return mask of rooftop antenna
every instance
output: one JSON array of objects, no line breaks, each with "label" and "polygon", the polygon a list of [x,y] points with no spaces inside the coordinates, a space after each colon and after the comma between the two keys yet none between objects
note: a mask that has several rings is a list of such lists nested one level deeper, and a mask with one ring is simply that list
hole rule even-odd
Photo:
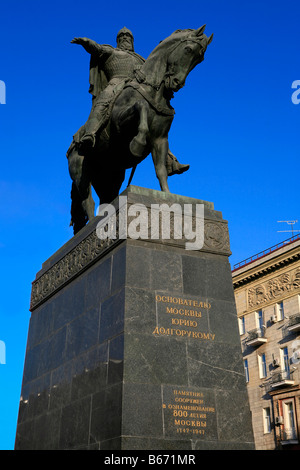
[{"label": "rooftop antenna", "polygon": [[287,230],[277,231],[278,232],[292,232],[292,237],[294,236],[294,232],[300,232],[300,230],[294,230],[293,226],[295,226],[293,225],[299,221],[297,220],[287,220],[283,221],[276,221],[279,223],[286,223],[290,225],[291,226],[291,230]]}]

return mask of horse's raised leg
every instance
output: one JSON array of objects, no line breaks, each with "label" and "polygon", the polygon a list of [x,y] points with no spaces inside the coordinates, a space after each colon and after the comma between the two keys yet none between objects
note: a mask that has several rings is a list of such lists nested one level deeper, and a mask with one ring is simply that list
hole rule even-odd
[{"label": "horse's raised leg", "polygon": [[153,143],[152,156],[155,168],[156,174],[160,184],[161,190],[165,192],[170,192],[167,181],[168,175],[167,173],[166,162],[169,147],[167,138],[157,138]]},{"label": "horse's raised leg", "polygon": [[134,106],[139,116],[138,134],[134,137],[130,143],[130,150],[133,155],[141,158],[144,156],[144,152],[147,145],[147,136],[149,132],[148,122],[148,118],[149,104],[145,101],[137,101]]},{"label": "horse's raised leg", "polygon": [[88,173],[86,166],[85,156],[79,154],[77,150],[74,148],[68,157],[69,168],[69,172],[72,179],[77,189],[78,193],[78,197],[81,203],[82,208],[88,220],[92,220],[94,218],[94,214],[95,204],[92,197],[90,176],[89,178]]}]

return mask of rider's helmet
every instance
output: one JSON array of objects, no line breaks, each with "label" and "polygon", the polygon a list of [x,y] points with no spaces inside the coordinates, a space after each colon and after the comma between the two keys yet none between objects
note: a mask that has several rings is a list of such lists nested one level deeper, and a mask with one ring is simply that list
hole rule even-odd
[{"label": "rider's helmet", "polygon": [[128,28],[124,27],[118,32],[117,37],[117,47],[122,49],[123,48],[127,50],[134,50],[133,41],[134,43],[134,38],[132,33]]}]

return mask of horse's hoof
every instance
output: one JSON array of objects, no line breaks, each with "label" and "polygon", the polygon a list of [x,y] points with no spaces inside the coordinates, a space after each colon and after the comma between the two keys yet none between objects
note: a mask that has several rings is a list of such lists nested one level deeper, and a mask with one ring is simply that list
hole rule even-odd
[{"label": "horse's hoof", "polygon": [[130,142],[130,146],[129,146],[131,154],[134,156],[138,158],[142,158],[144,154],[144,149],[145,151],[146,144],[140,141],[139,141],[137,137],[134,137],[132,141]]}]

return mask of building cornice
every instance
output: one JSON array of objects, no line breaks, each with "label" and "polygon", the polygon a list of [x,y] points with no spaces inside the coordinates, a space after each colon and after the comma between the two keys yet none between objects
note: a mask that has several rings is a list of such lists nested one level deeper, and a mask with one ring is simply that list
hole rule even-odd
[{"label": "building cornice", "polygon": [[274,258],[269,259],[263,262],[258,265],[248,268],[248,270],[244,270],[241,272],[232,272],[233,283],[234,289],[238,288],[242,286],[250,283],[271,273],[276,272],[281,269],[296,262],[300,259],[300,253],[299,246],[297,246],[287,254],[285,253],[278,255]]}]

